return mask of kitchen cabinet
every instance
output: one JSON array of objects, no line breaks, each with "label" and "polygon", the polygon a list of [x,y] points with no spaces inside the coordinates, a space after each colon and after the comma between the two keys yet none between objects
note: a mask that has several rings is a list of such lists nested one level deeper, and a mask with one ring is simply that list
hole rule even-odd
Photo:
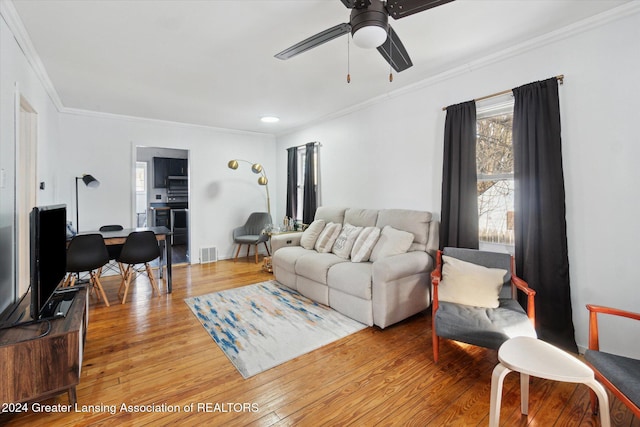
[{"label": "kitchen cabinet", "polygon": [[167,176],[187,176],[188,172],[188,159],[175,158],[155,157],[153,158],[154,172],[154,188],[167,188]]},{"label": "kitchen cabinet", "polygon": [[169,158],[168,176],[187,176],[188,172],[187,166],[188,166],[188,159]]}]

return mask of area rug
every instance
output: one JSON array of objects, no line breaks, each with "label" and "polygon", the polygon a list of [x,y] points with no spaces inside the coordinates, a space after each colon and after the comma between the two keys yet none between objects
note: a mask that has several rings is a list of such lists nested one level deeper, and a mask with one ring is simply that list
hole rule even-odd
[{"label": "area rug", "polygon": [[317,303],[282,285],[275,281],[267,281],[261,283],[185,299],[194,314],[244,378],[248,378],[266,370],[335,341],[367,327],[325,306]]}]

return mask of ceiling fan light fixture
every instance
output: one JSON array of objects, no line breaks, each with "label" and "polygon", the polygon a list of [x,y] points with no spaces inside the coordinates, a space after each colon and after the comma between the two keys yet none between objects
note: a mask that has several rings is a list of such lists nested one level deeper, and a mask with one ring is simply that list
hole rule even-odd
[{"label": "ceiling fan light fixture", "polygon": [[387,38],[387,33],[386,29],[376,25],[368,25],[360,28],[353,33],[353,40],[356,45],[362,48],[369,49],[377,48],[385,42]]}]

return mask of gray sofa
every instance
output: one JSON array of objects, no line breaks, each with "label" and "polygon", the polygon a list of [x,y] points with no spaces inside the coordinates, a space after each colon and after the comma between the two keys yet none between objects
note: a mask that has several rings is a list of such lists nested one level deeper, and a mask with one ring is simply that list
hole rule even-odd
[{"label": "gray sofa", "polygon": [[397,209],[370,210],[366,209],[319,207],[316,212],[315,220],[364,227],[376,227],[384,231],[385,226],[413,234],[413,239],[407,252],[379,258],[372,262],[355,262],[330,252],[323,253],[300,246],[302,233],[289,233],[272,236],[272,263],[275,280],[322,304],[327,305],[347,316],[368,325],[375,325],[385,328],[425,309],[430,306],[430,274],[435,265],[434,261],[438,245],[438,224],[432,217],[431,212]]}]

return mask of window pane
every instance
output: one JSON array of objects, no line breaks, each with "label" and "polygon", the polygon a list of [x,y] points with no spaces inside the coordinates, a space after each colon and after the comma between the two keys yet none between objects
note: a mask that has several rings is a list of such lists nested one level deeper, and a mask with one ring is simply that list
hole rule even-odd
[{"label": "window pane", "polygon": [[479,228],[479,238],[481,242],[489,242],[509,245],[513,245],[514,189],[513,166],[512,129],[512,113],[484,117],[477,120],[477,157]]},{"label": "window pane", "polygon": [[136,192],[146,192],[146,163],[142,162],[136,162]]}]

